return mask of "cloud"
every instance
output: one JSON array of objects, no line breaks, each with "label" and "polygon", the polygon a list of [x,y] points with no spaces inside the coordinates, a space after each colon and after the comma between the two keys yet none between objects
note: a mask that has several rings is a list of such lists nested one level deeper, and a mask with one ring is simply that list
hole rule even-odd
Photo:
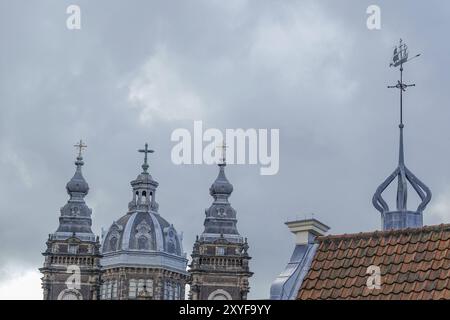
[{"label": "cloud", "polygon": [[10,266],[2,267],[1,273],[7,273],[8,277],[4,281],[0,282],[0,300],[41,300],[43,295],[41,285],[41,275],[37,269],[22,269],[16,265],[8,265]]},{"label": "cloud", "polygon": [[[192,129],[192,120],[203,120],[206,127],[280,129],[280,171],[275,177],[261,177],[256,166],[228,166],[226,175],[235,187],[231,200],[237,212],[239,232],[249,238],[252,272],[250,298],[268,298],[270,284],[283,269],[292,253],[293,239],[284,222],[288,217],[312,212],[336,234],[380,229],[380,216],[370,203],[375,187],[395,168],[398,149],[398,94],[385,86],[397,82],[398,72],[386,67],[393,46],[402,36],[412,51],[424,54],[405,69],[405,78],[418,86],[405,94],[405,150],[408,167],[437,194],[430,204],[434,223],[448,222],[449,140],[450,90],[442,90],[442,84],[450,83],[450,73],[442,72],[441,66],[450,64],[449,45],[441,40],[450,23],[446,16],[450,3],[435,0],[431,11],[428,3],[411,5],[403,0],[382,2],[382,30],[370,32],[366,26],[366,5],[330,0],[274,1],[253,0],[213,1],[136,1],[132,3],[117,0],[79,1],[82,12],[82,31],[68,31],[65,24],[65,3],[48,0],[24,5],[22,1],[1,2],[2,26],[0,33],[4,46],[0,52],[0,195],[0,270],[20,268],[21,274],[1,272],[0,286],[18,284],[28,273],[42,266],[46,237],[57,228],[60,207],[67,201],[65,185],[74,173],[74,143],[82,137],[88,144],[83,172],[90,186],[87,204],[93,208],[93,230],[98,234],[125,213],[132,193],[129,183],[141,170],[142,156],[136,152],[147,140],[156,151],[151,158],[150,172],[160,183],[157,196],[161,214],[184,235],[184,248],[190,255],[196,234],[203,230],[204,210],[212,200],[207,190],[217,175],[216,166],[175,166],[170,160],[172,130],[181,126]],[[412,28],[411,22],[421,21],[420,28]]]},{"label": "cloud", "polygon": [[6,167],[13,167],[13,172],[17,173],[15,175],[20,179],[24,186],[26,186],[29,190],[33,185],[33,180],[30,171],[27,166],[27,163],[17,154],[15,150],[11,148],[12,147],[7,145],[2,148],[3,152],[3,156],[1,159],[1,163]]},{"label": "cloud", "polygon": [[189,85],[188,79],[184,79],[182,74],[176,68],[176,61],[172,60],[165,47],[158,47],[156,51],[139,70],[129,86],[129,93],[128,98],[132,106],[140,109],[140,119],[141,123],[150,123],[153,121],[162,120],[169,121],[173,120],[198,119],[202,117],[203,108],[205,107],[201,99]]},{"label": "cloud", "polygon": [[[261,15],[253,32],[250,47],[249,62],[255,64],[255,69],[269,71],[277,77],[278,85],[299,90],[316,92],[326,87],[328,97],[335,99],[344,100],[352,95],[357,87],[354,80],[346,77],[345,62],[350,60],[354,44],[353,38],[349,36],[352,32],[334,16],[328,13],[323,5],[309,1],[288,4],[275,5]],[[320,83],[313,80],[321,77]]]},{"label": "cloud", "polygon": [[446,223],[450,222],[450,187],[447,187],[444,191],[438,194],[434,198],[431,205],[427,211],[431,216],[432,219],[442,223]]}]

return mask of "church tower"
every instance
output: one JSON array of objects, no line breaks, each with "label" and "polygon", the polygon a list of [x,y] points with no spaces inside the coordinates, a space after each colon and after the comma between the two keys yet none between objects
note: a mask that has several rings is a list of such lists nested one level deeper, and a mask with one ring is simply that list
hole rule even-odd
[{"label": "church tower", "polygon": [[40,270],[43,275],[42,280],[42,285],[44,293],[44,300],[94,300],[98,298],[100,282],[100,246],[99,239],[94,234],[91,229],[92,222],[91,218],[92,210],[86,205],[84,198],[88,193],[89,187],[82,174],[83,158],[81,152],[85,146],[82,141],[75,147],[80,149],[75,163],[76,167],[75,174],[65,187],[70,197],[66,205],[61,208],[61,215],[59,219],[59,226],[55,233],[50,234],[46,244],[47,248],[43,254],[45,258],[44,266]]},{"label": "church tower", "polygon": [[102,252],[103,256],[101,261],[103,272],[102,278],[101,295],[101,300],[183,300],[185,295],[185,287],[188,276],[186,269],[187,265],[187,259],[182,247],[182,237],[171,224],[160,215],[159,206],[156,200],[156,191],[159,184],[148,171],[147,155],[154,152],[145,143],[145,148],[138,151],[145,154],[141,172],[135,180],[131,181],[132,193],[132,198],[128,205],[128,212],[117,220],[113,222],[102,241]]},{"label": "church tower", "polygon": [[[418,56],[408,59],[408,47],[400,39],[400,44],[394,50],[393,60],[391,64],[392,67],[400,67],[400,79],[396,85],[387,87],[398,89],[400,93],[400,113],[399,136],[399,155],[398,166],[394,171],[377,189],[373,197],[372,202],[374,206],[381,214],[383,230],[414,228],[418,228],[423,226],[423,212],[430,201],[432,196],[430,189],[405,166],[404,143],[403,102],[403,94],[407,88],[415,86],[414,84],[407,85],[403,81],[403,68],[404,64]],[[381,195],[387,188],[397,177],[397,181],[396,210],[391,210],[386,202]],[[407,209],[408,181],[421,200],[416,210],[411,210]]]},{"label": "church tower", "polygon": [[228,201],[234,187],[227,179],[225,175],[226,162],[224,157],[219,166],[219,174],[215,181],[210,188],[210,194],[214,199],[213,204],[205,211],[204,232],[195,240],[189,272],[191,276],[190,283],[190,300],[246,300],[249,289],[248,279],[254,274],[248,270],[250,257],[247,252],[249,247],[247,241],[238,233],[237,226],[236,212]]}]

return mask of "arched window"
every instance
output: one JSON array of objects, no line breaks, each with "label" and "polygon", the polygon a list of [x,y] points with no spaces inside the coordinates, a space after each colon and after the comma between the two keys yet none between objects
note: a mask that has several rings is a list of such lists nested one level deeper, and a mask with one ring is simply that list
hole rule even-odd
[{"label": "arched window", "polygon": [[138,281],[137,294],[138,294],[144,290],[145,282],[145,280],[143,279],[139,279]]},{"label": "arched window", "polygon": [[101,286],[101,299],[104,300],[105,300],[106,296],[106,283],[103,283]]},{"label": "arched window", "polygon": [[109,300],[111,299],[112,289],[112,282],[110,281],[108,281],[106,285],[106,299]]},{"label": "arched window", "polygon": [[232,300],[232,298],[230,294],[226,291],[222,289],[218,289],[214,291],[208,296],[207,300]]},{"label": "arched window", "polygon": [[135,279],[130,279],[129,282],[129,298],[136,298],[137,282]]},{"label": "arched window", "polygon": [[112,299],[116,299],[117,297],[117,280],[113,280],[115,281],[112,281]]},{"label": "arched window", "polygon": [[142,194],[141,199],[141,203],[143,203],[143,204],[147,202],[146,195],[147,197],[146,191],[143,191]]},{"label": "arched window", "polygon": [[146,288],[148,292],[149,295],[152,296],[153,296],[153,280],[151,279],[147,279],[146,282]]}]

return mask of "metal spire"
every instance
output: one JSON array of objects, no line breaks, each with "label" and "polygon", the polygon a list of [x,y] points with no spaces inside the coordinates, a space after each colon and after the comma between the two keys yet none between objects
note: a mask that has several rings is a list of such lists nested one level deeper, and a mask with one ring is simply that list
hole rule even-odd
[{"label": "metal spire", "polygon": [[[422,222],[422,212],[431,199],[431,193],[427,186],[418,179],[405,165],[403,131],[404,127],[403,118],[403,93],[409,87],[415,86],[415,84],[405,84],[403,81],[403,65],[413,59],[420,56],[419,54],[408,60],[408,46],[400,39],[399,45],[395,47],[392,61],[390,67],[400,67],[400,79],[395,86],[388,86],[388,88],[395,88],[399,90],[400,94],[399,153],[399,159],[398,166],[394,172],[379,186],[372,200],[374,206],[382,215],[384,223],[384,229],[395,229],[414,226],[421,226]],[[389,207],[382,197],[384,191],[396,177],[398,178],[397,197],[396,203],[397,211],[390,211]],[[408,180],[423,202],[418,207],[416,211],[407,211],[407,184]],[[413,218],[410,217],[412,214]]]},{"label": "metal spire", "polygon": [[143,153],[144,153],[144,162],[142,166],[144,172],[148,172],[147,171],[149,167],[148,162],[148,153],[152,153],[155,151],[153,150],[148,149],[148,143],[145,143],[145,148],[143,149],[138,150],[138,152]]}]

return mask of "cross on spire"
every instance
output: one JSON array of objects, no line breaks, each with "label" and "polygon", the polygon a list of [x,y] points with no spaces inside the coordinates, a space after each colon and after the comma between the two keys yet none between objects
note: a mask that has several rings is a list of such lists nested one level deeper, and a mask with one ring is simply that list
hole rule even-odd
[{"label": "cross on spire", "polygon": [[87,145],[83,143],[83,142],[80,138],[80,141],[76,144],[73,146],[78,149],[78,158],[82,158],[82,153],[83,149],[87,148]]},{"label": "cross on spire", "polygon": [[148,149],[148,143],[145,143],[145,148],[143,149],[138,150],[138,152],[143,153],[144,153],[144,162],[142,166],[144,172],[148,172],[147,171],[149,167],[148,162],[148,153],[153,153],[154,151],[155,150]]},{"label": "cross on spire", "polygon": [[221,150],[221,157],[220,162],[221,160],[221,165],[226,165],[226,150],[228,146],[226,144],[225,140],[224,140],[221,145],[216,148],[222,149]]}]

